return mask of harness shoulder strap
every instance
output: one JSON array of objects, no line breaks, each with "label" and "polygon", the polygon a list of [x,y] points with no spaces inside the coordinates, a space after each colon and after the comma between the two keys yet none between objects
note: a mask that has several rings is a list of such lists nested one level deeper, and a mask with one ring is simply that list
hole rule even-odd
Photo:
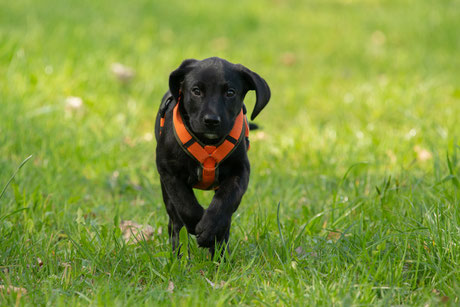
[{"label": "harness shoulder strap", "polygon": [[170,94],[168,98],[166,94],[161,104],[159,109],[160,119],[160,135],[161,135],[165,122],[165,116],[167,111],[171,105],[171,104],[174,100],[173,96],[171,95]]}]

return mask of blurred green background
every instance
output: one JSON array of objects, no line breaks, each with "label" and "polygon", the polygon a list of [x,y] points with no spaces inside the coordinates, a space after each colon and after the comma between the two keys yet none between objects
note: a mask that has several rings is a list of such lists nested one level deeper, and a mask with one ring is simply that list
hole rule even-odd
[{"label": "blurred green background", "polygon": [[[242,240],[242,258],[251,259],[254,244],[265,244],[266,237],[277,236],[276,207],[279,201],[286,229],[295,230],[308,223],[304,235],[327,238],[330,229],[350,229],[356,236],[368,232],[362,239],[373,241],[375,235],[405,229],[409,220],[436,212],[431,205],[438,203],[446,206],[445,219],[435,226],[452,230],[447,240],[459,239],[458,186],[451,184],[458,175],[456,152],[460,135],[459,117],[460,111],[460,2],[456,0],[404,0],[212,1],[29,1],[1,1],[0,8],[0,189],[4,186],[19,164],[29,155],[33,156],[15,178],[0,201],[0,227],[5,238],[0,266],[25,264],[39,254],[44,258],[52,252],[40,245],[30,249],[20,249],[24,242],[50,240],[64,231],[71,236],[80,232],[73,228],[79,209],[89,226],[106,225],[119,218],[149,224],[164,231],[152,245],[167,252],[166,233],[167,216],[163,206],[155,164],[154,118],[162,96],[167,89],[169,73],[187,58],[201,59],[216,56],[245,65],[265,78],[272,90],[272,100],[255,121],[263,128],[251,134],[252,146],[249,155],[253,165],[250,186],[234,219],[234,241]],[[441,293],[451,297],[460,287],[451,281],[460,275],[454,268],[459,256],[453,256],[438,273],[432,280],[443,287]],[[26,286],[38,284],[29,303],[61,297],[45,290],[37,280],[46,280],[46,273],[23,281],[23,271],[13,271],[7,279]],[[437,298],[433,284],[422,288],[423,295],[400,294],[390,299],[395,304],[431,302]],[[76,247],[70,247],[55,260],[56,272],[63,273],[58,263],[63,259],[74,259]],[[353,298],[354,303],[374,303],[381,297],[370,289],[363,299]],[[397,191],[385,204],[375,205],[388,181],[389,191]],[[328,303],[349,299],[339,292],[314,303]],[[272,291],[264,289],[268,299],[274,293],[288,293],[281,280]],[[299,236],[293,245],[309,246],[310,239]],[[210,195],[199,191],[198,196],[205,203],[210,201]],[[251,110],[255,96],[251,93],[245,102]],[[78,289],[92,300],[96,297],[84,287]],[[457,244],[446,248],[451,252],[459,253]],[[264,297],[263,292],[254,291],[249,297]],[[263,264],[254,268],[258,272],[269,270]],[[252,303],[248,300],[234,298],[233,303]],[[361,218],[367,222],[359,227],[354,223]],[[444,190],[439,188],[439,181],[450,186]],[[390,270],[387,264],[378,263],[378,267]],[[348,208],[360,205],[359,213]],[[57,281],[51,287],[65,287]],[[261,226],[268,236],[260,236]],[[7,284],[5,274],[0,283]],[[27,208],[19,214],[9,214]]]}]

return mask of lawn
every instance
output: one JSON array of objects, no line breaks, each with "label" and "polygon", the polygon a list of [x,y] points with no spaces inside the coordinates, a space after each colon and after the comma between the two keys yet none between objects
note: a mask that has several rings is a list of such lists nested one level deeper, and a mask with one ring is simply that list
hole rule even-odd
[{"label": "lawn", "polygon": [[[350,0],[164,1],[14,0],[0,3],[0,305],[196,305],[207,306],[236,304],[247,305],[323,306],[378,305],[460,305],[460,17],[460,0]],[[251,178],[249,188],[233,218],[230,255],[224,259],[212,259],[185,232],[181,234],[182,258],[175,257],[168,242],[167,223],[155,162],[154,119],[162,96],[167,89],[169,73],[187,58],[201,59],[215,55],[245,65],[266,79],[272,90],[272,100],[255,121],[262,129],[251,132]],[[135,221],[151,232],[131,243],[125,241],[122,221]],[[203,204],[209,203],[213,193],[196,192]],[[128,67],[125,80],[112,71],[118,67]],[[246,97],[247,108],[253,109],[255,94]]]}]

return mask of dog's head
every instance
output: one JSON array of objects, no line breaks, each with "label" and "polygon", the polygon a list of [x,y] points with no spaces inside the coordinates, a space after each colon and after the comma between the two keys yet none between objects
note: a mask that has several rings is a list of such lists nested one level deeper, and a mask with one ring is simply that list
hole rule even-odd
[{"label": "dog's head", "polygon": [[225,60],[215,57],[200,61],[192,59],[185,60],[169,77],[170,92],[177,101],[181,95],[181,103],[191,130],[199,139],[217,140],[228,134],[232,128],[235,119],[243,107],[243,103],[246,93],[250,90],[256,90],[256,102],[251,117],[252,121],[266,105],[270,98],[270,90],[265,80],[255,73],[240,64],[233,64]]}]

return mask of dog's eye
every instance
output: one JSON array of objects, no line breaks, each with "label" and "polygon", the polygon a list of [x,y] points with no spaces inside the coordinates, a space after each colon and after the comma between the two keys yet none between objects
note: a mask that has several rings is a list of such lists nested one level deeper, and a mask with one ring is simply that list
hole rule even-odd
[{"label": "dog's eye", "polygon": [[191,88],[193,89],[191,90],[194,95],[197,96],[201,96],[201,90],[197,87],[193,87],[195,88]]},{"label": "dog's eye", "polygon": [[232,97],[235,96],[236,93],[234,89],[228,89],[226,93],[227,98],[228,97]]}]

